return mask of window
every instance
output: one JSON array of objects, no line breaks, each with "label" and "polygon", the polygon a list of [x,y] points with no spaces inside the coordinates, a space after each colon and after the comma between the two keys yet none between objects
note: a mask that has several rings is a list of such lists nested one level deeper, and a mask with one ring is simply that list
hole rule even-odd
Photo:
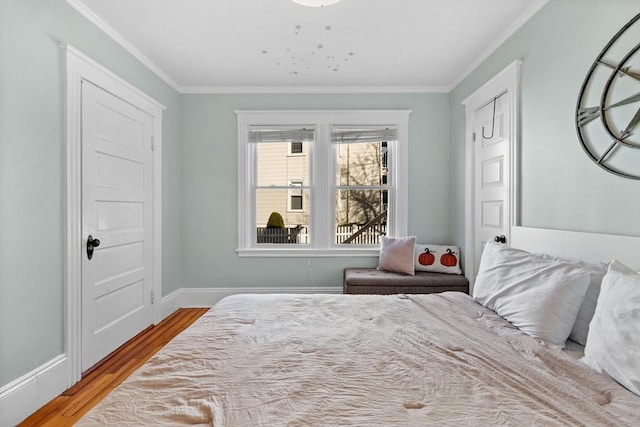
[{"label": "window", "polygon": [[378,245],[381,236],[386,234],[388,214],[388,198],[389,188],[387,178],[389,170],[387,166],[387,140],[396,140],[396,129],[374,127],[370,128],[355,127],[357,128],[340,128],[332,129],[332,143],[335,144],[337,178],[335,188],[336,244],[351,244]]},{"label": "window", "polygon": [[[239,196],[238,253],[242,256],[331,256],[376,255],[381,235],[405,235],[407,226],[407,132],[409,111],[238,111],[238,192]],[[282,218],[282,221],[270,221],[269,217]]]},{"label": "window", "polygon": [[289,155],[303,155],[303,143],[300,141],[296,141],[294,142],[290,142],[289,145]]},{"label": "window", "polygon": [[289,187],[300,187],[300,189],[292,189],[288,190],[289,204],[288,211],[304,211],[303,204],[303,193],[302,189],[303,181],[289,181]]},{"label": "window", "polygon": [[[253,222],[256,232],[255,244],[309,244],[307,232],[311,218],[305,209],[311,196],[311,189],[303,184],[309,183],[310,156],[303,154],[311,152],[307,145],[313,143],[315,136],[314,126],[303,127],[291,126],[250,126],[248,129],[249,143],[253,153],[252,159],[255,166],[255,178],[251,185],[254,195],[252,199],[255,218]],[[283,222],[279,228],[268,220],[274,215],[281,217]],[[299,155],[291,157],[292,147],[300,146]]]}]

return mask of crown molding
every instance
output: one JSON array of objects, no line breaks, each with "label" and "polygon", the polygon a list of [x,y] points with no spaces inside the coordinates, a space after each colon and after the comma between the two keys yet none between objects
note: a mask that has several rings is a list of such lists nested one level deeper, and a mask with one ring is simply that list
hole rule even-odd
[{"label": "crown molding", "polygon": [[123,36],[92,11],[82,2],[78,0],[65,0],[65,2],[117,43],[155,74],[167,84],[179,93],[182,93],[182,88],[159,67],[147,57]]},{"label": "crown molding", "polygon": [[234,87],[230,86],[218,86],[196,87],[183,87],[181,93],[186,94],[297,94],[343,94],[358,93],[360,94],[369,93],[448,93],[450,88],[442,86],[238,86]]},{"label": "crown molding", "polygon": [[548,3],[549,0],[531,0],[531,4],[528,10],[523,14],[508,27],[502,35],[487,47],[465,70],[459,77],[455,79],[447,89],[448,92],[450,92],[467,77],[517,31],[544,6]]}]

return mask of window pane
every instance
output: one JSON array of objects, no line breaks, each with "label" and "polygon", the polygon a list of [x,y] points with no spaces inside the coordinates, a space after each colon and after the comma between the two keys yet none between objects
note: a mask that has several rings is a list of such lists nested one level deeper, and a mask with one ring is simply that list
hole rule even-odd
[{"label": "window pane", "polygon": [[307,183],[309,182],[309,143],[303,142],[299,143],[302,147],[302,154],[298,154],[294,156],[290,156],[289,150],[290,143],[286,142],[280,143],[258,143],[256,148],[257,186],[287,186],[291,180],[296,180]]},{"label": "window pane", "polygon": [[[309,237],[310,203],[310,190],[300,188],[288,189],[256,189],[256,229],[257,243],[300,244],[307,244],[311,242]],[[300,210],[293,211],[289,209],[293,198],[290,192],[294,192],[301,207]],[[282,217],[282,222],[274,221],[269,225],[269,217]]]},{"label": "window pane", "polygon": [[353,244],[374,245],[379,244],[380,236],[386,234],[388,198],[387,181],[387,142],[358,142],[346,143],[336,144],[336,185],[342,187],[336,190],[336,210],[335,215],[337,227],[335,241],[339,244]]},{"label": "window pane", "polygon": [[291,142],[290,145],[290,154],[302,154],[303,152],[303,143],[301,142]]},{"label": "window pane", "polygon": [[292,195],[291,198],[291,210],[302,210],[303,208],[302,195],[298,196]]},{"label": "window pane", "polygon": [[336,190],[336,244],[363,244],[370,245],[379,244],[381,236],[386,234],[387,220],[387,206],[388,190],[346,190]]},{"label": "window pane", "polygon": [[368,143],[342,143],[336,145],[336,184],[340,186],[377,186],[386,184],[386,177],[388,173],[387,162],[387,142],[370,142]]}]

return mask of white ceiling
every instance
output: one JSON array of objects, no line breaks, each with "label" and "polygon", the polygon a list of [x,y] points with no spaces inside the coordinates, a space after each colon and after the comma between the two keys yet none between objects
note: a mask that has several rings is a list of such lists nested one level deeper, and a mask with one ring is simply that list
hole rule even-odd
[{"label": "white ceiling", "polygon": [[545,4],[547,0],[343,0],[334,5],[320,8],[305,7],[288,0],[66,0],[105,31],[180,92],[198,92],[339,91],[449,91],[520,26]]}]

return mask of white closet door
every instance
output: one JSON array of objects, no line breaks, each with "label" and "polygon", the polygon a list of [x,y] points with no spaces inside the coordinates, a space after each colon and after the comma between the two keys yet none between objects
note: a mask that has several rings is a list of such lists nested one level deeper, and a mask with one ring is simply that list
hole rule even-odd
[{"label": "white closet door", "polygon": [[[82,291],[82,371],[86,370],[152,323],[152,266],[153,256],[152,233],[153,179],[152,143],[153,121],[150,115],[106,91],[84,80],[82,87]],[[100,241],[89,260],[89,236]]]},{"label": "white closet door", "polygon": [[475,246],[474,250],[475,262],[475,269],[473,276],[477,275],[481,255],[487,241],[505,236],[505,242],[509,233],[510,222],[510,148],[509,111],[508,104],[511,99],[511,93],[506,92],[494,101],[490,102],[476,112],[473,128],[474,136],[474,167],[475,175],[474,179],[475,191],[474,215],[475,221]]}]

